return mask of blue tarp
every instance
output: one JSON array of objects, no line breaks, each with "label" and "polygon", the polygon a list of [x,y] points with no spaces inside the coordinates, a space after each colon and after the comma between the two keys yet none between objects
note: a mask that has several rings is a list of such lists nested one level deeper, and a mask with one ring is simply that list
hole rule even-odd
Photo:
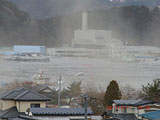
[{"label": "blue tarp", "polygon": [[160,120],[160,110],[158,111],[150,112],[143,114],[139,115],[142,116],[145,118],[153,120]]}]

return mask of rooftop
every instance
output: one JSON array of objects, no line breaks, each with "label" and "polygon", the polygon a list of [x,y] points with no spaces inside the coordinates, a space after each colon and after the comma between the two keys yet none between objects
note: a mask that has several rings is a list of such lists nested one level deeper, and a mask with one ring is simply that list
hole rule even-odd
[{"label": "rooftop", "polygon": [[36,92],[31,91],[25,88],[18,88],[18,89],[7,92],[4,93],[0,95],[0,99],[4,100],[8,100],[23,101],[46,101],[51,100],[49,98]]},{"label": "rooftop", "polygon": [[128,106],[140,106],[148,104],[154,104],[155,102],[148,100],[113,100],[113,104],[114,103],[118,106],[123,106],[121,105]]},{"label": "rooftop", "polygon": [[0,119],[3,119],[14,118],[18,117],[19,114],[16,107],[12,107],[4,111],[1,111],[0,114]]},{"label": "rooftop", "polygon": [[44,90],[49,89],[50,91],[55,92],[55,91],[46,85],[37,85],[33,87],[32,86],[31,90],[36,92],[40,92]]},{"label": "rooftop", "polygon": [[146,113],[144,114],[139,115],[141,116],[148,119],[153,120],[159,120],[160,118],[160,110],[159,111],[149,112]]},{"label": "rooftop", "polygon": [[[84,115],[85,113],[85,109],[83,108],[30,108],[30,111],[33,115],[38,116],[67,116],[80,115]],[[92,110],[89,108],[87,109],[87,113],[88,115],[92,115],[94,114]]]}]

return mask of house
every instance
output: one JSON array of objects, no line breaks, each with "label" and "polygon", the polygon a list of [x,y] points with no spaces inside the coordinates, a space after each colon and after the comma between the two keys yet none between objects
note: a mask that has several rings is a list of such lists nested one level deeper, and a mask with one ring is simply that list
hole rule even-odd
[{"label": "house", "polygon": [[155,111],[142,114],[139,116],[142,116],[143,120],[160,120],[160,109],[159,111]]},{"label": "house", "polygon": [[31,89],[31,90],[43,95],[46,96],[51,99],[48,103],[47,101],[47,106],[49,107],[53,107],[54,106],[55,107],[57,105],[58,101],[58,95],[56,90],[49,87],[50,86],[44,85],[35,85],[37,86],[33,86]]},{"label": "house", "polygon": [[46,107],[46,102],[50,100],[49,98],[36,92],[34,92],[25,88],[17,88],[19,89],[12,90],[4,93],[0,95],[0,110],[3,110],[4,111],[10,108],[15,107],[16,107],[18,112],[20,113],[24,113],[25,112],[31,107],[47,108]]},{"label": "house", "polygon": [[46,96],[49,98],[54,98],[57,92],[56,91],[56,90],[50,88],[49,86],[45,85],[37,85],[33,87],[32,86],[31,90]]},{"label": "house", "polygon": [[145,112],[150,110],[151,106],[155,104],[155,103],[154,101],[146,100],[113,100],[112,109],[112,113],[117,114],[133,114],[137,115],[145,113]]},{"label": "house", "polygon": [[[42,120],[80,120],[84,119],[85,113],[85,109],[83,108],[30,108],[30,113],[33,117],[34,118]],[[92,115],[94,115],[93,111],[89,108],[87,110],[87,116],[89,119],[93,119],[91,118],[95,116]]]}]

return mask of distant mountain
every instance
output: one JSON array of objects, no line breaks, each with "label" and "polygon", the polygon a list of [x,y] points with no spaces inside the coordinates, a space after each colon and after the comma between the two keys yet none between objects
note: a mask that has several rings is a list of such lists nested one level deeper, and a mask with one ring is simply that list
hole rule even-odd
[{"label": "distant mountain", "polygon": [[8,0],[14,2],[20,9],[25,11],[29,13],[32,16],[38,18],[46,18],[51,16],[62,15],[68,13],[72,13],[85,9],[89,10],[102,9],[106,9],[117,6],[121,6],[136,5],[143,5],[151,7],[155,6],[160,5],[160,0]]}]

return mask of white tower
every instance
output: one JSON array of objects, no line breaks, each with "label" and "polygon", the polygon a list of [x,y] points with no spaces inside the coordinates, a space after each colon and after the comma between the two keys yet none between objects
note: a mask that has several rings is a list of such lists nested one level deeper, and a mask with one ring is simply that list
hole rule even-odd
[{"label": "white tower", "polygon": [[88,12],[86,11],[82,11],[82,31],[84,31],[88,29]]}]

